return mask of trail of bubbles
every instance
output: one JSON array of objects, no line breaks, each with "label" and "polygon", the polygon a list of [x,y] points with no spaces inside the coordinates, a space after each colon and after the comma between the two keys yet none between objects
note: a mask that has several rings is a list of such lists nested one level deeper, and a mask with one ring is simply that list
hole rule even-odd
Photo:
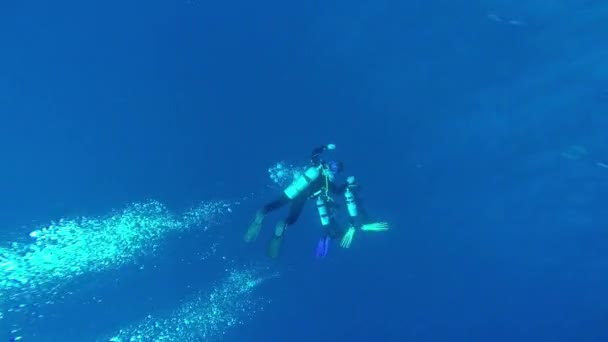
[{"label": "trail of bubbles", "polygon": [[154,252],[162,238],[172,232],[183,231],[196,226],[204,226],[204,230],[224,214],[231,211],[231,205],[227,202],[204,202],[180,215],[174,215],[162,204],[156,201],[142,203],[135,203],[122,210],[105,217],[83,217],[75,219],[63,219],[31,232],[29,242],[14,242],[6,247],[0,247],[0,320],[2,316],[1,304],[5,303],[26,300],[31,302],[55,293],[57,286],[85,273],[96,272],[117,267],[134,261],[138,257]]},{"label": "trail of bubbles", "polygon": [[156,318],[150,315],[141,322],[131,327],[121,330],[110,339],[106,338],[99,341],[125,342],[160,341],[178,341],[183,342],[207,340],[225,335],[227,329],[244,324],[246,319],[251,319],[255,314],[263,309],[265,301],[260,297],[252,296],[253,290],[264,281],[277,275],[263,275],[257,270],[248,269],[244,270],[231,270],[228,277],[209,294],[199,294],[194,298],[181,306],[165,317]]},{"label": "trail of bubbles", "polygon": [[272,181],[277,185],[281,187],[286,187],[294,180],[302,174],[307,168],[303,166],[295,166],[284,161],[280,161],[271,166],[268,170],[269,176]]}]

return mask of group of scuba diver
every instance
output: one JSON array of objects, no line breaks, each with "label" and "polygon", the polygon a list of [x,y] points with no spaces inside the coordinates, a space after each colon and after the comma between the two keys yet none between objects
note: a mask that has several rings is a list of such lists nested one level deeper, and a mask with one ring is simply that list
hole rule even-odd
[{"label": "group of scuba diver", "polygon": [[[316,258],[324,258],[328,253],[331,239],[340,239],[340,245],[344,248],[349,248],[353,240],[357,227],[363,231],[384,231],[389,229],[387,222],[379,222],[369,223],[368,218],[358,195],[359,186],[355,180],[354,176],[349,176],[343,183],[338,184],[336,178],[343,170],[343,163],[335,161],[326,161],[322,159],[322,153],[337,148],[333,143],[316,147],[312,152],[311,165],[288,186],[284,189],[281,195],[258,210],[244,237],[245,243],[253,242],[259,234],[265,218],[269,213],[289,204],[289,211],[287,217],[276,224],[275,230],[268,249],[268,255],[274,259],[279,255],[284,236],[287,228],[295,224],[308,200],[315,200],[317,210],[322,226],[322,233],[316,248]],[[348,214],[348,224],[346,228],[341,227],[336,217],[336,212],[339,207],[332,195],[343,196]]]}]

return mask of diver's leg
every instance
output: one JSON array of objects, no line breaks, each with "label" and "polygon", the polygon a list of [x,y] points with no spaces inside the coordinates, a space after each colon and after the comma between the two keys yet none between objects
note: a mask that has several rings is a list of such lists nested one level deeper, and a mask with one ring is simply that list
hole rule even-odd
[{"label": "diver's leg", "polygon": [[292,225],[296,222],[300,215],[307,200],[307,197],[302,196],[295,199],[292,203],[290,208],[289,213],[286,219],[278,222],[275,228],[275,232],[273,237],[271,240],[268,253],[270,257],[275,258],[277,257],[280,251],[285,230],[288,226]]},{"label": "diver's leg", "polygon": [[259,212],[261,212],[264,216],[268,213],[278,209],[282,207],[290,202],[290,199],[284,194],[283,193],[280,197],[266,204]]},{"label": "diver's leg", "polygon": [[340,226],[336,220],[332,219],[330,224],[327,226],[325,235],[330,237],[332,239],[341,239],[344,235],[346,231],[342,228]]},{"label": "diver's leg", "polygon": [[268,213],[278,209],[290,202],[290,199],[284,194],[279,198],[268,203],[263,207],[257,211],[256,215],[253,221],[250,225],[246,233],[244,238],[245,242],[251,242],[255,240],[259,234],[263,221],[265,217]]},{"label": "diver's leg", "polygon": [[340,229],[337,222],[334,217],[330,217],[330,223],[322,228],[322,234],[318,242],[315,254],[317,258],[323,258],[327,256],[331,240],[343,236],[339,233]]},{"label": "diver's leg", "polygon": [[293,225],[298,219],[302,211],[307,200],[307,198],[306,197],[302,197],[294,200],[289,210],[288,216],[285,220],[285,225],[288,226]]}]

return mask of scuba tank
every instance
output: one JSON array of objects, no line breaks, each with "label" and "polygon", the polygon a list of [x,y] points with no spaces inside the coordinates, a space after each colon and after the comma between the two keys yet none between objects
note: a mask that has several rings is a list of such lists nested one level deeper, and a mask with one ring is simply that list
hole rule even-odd
[{"label": "scuba tank", "polygon": [[354,181],[355,183],[355,180],[353,176],[351,176],[347,178],[347,182],[348,184],[345,191],[345,196],[347,207],[348,212],[350,217],[355,217],[358,215],[358,211],[357,206],[355,200],[354,193],[350,190],[352,189],[350,188],[355,186]]},{"label": "scuba tank", "polygon": [[302,192],[304,190],[314,181],[320,176],[321,172],[319,167],[315,166],[316,167],[311,167],[307,169],[304,173],[294,180],[284,191],[285,195],[290,199],[292,199]]},{"label": "scuba tank", "polygon": [[322,225],[323,226],[327,226],[330,222],[330,220],[328,208],[326,203],[322,198],[320,195],[317,199],[316,204],[318,212]]}]

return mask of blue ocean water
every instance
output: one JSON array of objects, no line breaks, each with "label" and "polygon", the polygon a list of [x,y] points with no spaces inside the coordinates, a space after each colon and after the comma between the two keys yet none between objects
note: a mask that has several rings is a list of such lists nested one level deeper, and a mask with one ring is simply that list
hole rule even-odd
[{"label": "blue ocean water", "polygon": [[[81,2],[67,1],[0,2],[0,145],[2,160],[0,174],[0,275],[0,339],[31,341],[100,341],[141,322],[167,316],[165,340],[295,341],[606,341],[608,312],[606,230],[608,219],[602,206],[608,183],[608,157],[603,138],[608,119],[608,51],[604,39],[608,6],[598,1],[535,1],[524,5],[505,1],[351,1],[263,2],[179,0]],[[335,155],[345,163],[345,173],[357,176],[371,217],[391,223],[389,232],[358,234],[350,250],[333,245],[327,260],[314,260],[314,249],[321,230],[311,202],[296,225],[288,233],[281,258],[270,261],[265,254],[273,223],[286,213],[272,213],[258,242],[244,245],[241,237],[257,209],[282,191],[268,177],[267,169],[278,161],[305,164],[313,147],[335,142]],[[78,225],[71,240],[43,246],[61,246],[49,267],[31,263],[31,256],[12,246],[36,230],[61,220],[85,216],[106,223]],[[203,202],[226,201],[219,215],[189,224],[162,218],[148,224],[149,213],[124,208],[157,200],[172,213],[181,213]],[[259,270],[264,281],[242,294],[227,280],[232,269]],[[206,322],[196,325],[178,309],[200,294],[212,303],[199,306]],[[127,230],[106,230],[111,215],[144,217]],[[235,315],[235,322],[218,324],[212,317],[223,310]],[[133,341],[155,341],[161,338],[153,333]],[[27,279],[11,278],[21,266]],[[195,332],[208,326],[209,335]]]}]

